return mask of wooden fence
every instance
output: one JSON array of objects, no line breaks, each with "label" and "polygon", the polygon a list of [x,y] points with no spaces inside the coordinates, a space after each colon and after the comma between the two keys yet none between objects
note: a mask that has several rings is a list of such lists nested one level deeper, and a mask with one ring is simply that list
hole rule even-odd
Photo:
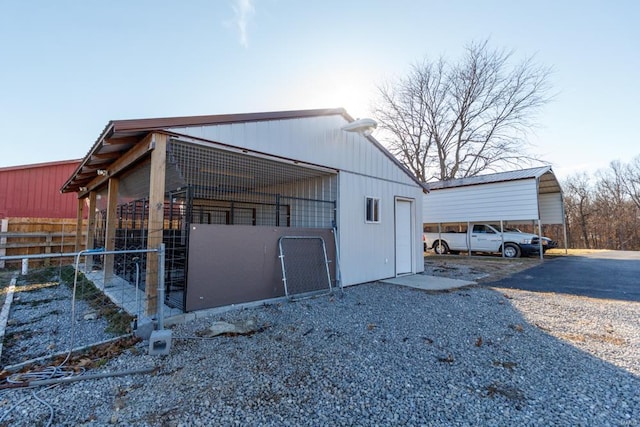
[{"label": "wooden fence", "polygon": [[[7,218],[0,220],[0,256],[7,256],[41,254],[75,252],[76,226],[76,219],[28,218]],[[83,227],[83,234],[81,242],[85,243],[86,223]],[[0,268],[5,268],[4,262],[0,260]]]}]

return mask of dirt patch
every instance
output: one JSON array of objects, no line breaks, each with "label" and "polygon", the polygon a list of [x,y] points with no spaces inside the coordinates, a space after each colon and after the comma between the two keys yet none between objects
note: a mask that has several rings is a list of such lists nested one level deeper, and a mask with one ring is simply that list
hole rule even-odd
[{"label": "dirt patch", "polygon": [[445,277],[454,279],[469,280],[475,281],[479,283],[487,283],[503,279],[521,271],[525,270],[540,264],[539,258],[530,258],[504,259],[500,257],[487,255],[488,256],[448,255],[435,255],[427,254],[424,258],[425,274],[440,277]]}]

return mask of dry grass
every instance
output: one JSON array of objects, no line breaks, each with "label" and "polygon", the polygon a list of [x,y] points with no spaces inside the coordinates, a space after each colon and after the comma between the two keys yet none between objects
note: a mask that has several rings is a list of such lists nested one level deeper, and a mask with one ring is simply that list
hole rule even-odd
[{"label": "dry grass", "polygon": [[545,255],[554,256],[566,256],[564,255],[573,256],[577,256],[589,254],[598,253],[609,252],[609,250],[595,249],[568,249],[565,255],[565,249],[561,248],[554,248],[556,249],[551,249],[546,252]]},{"label": "dry grass", "polygon": [[481,283],[496,281],[532,267],[539,265],[540,261],[538,257],[509,259],[494,255],[480,255],[474,256],[462,255],[443,255],[425,254],[425,272],[432,275],[457,279],[473,280]]}]

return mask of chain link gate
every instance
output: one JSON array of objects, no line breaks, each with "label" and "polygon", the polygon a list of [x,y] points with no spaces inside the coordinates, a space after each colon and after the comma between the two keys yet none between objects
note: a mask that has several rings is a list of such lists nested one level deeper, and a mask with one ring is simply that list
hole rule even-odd
[{"label": "chain link gate", "polygon": [[286,296],[293,300],[304,298],[310,296],[329,294],[333,292],[325,243],[323,238],[318,236],[283,236],[278,240],[279,256],[281,263],[283,282]]}]

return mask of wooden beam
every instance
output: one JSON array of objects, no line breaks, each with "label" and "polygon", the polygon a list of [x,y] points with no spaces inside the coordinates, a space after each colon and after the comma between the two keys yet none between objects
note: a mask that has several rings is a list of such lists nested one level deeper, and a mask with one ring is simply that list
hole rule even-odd
[{"label": "wooden beam", "polygon": [[97,176],[86,185],[87,191],[79,193],[80,197],[84,197],[88,192],[96,189],[106,183],[110,176],[115,176],[148,154],[153,148],[151,134],[149,134],[128,151],[120,156],[117,160],[108,167],[108,176]]},{"label": "wooden beam", "polygon": [[75,233],[76,233],[75,240],[75,251],[78,252],[82,249],[82,235],[83,217],[85,202],[85,198],[79,198],[77,201],[77,213]]},{"label": "wooden beam", "polygon": [[[94,249],[95,238],[96,220],[96,202],[97,196],[95,191],[89,192],[88,201],[88,210],[87,231],[86,238],[85,249]],[[88,272],[92,270],[93,264],[93,256],[87,256],[85,262],[86,267]]]},{"label": "wooden beam", "polygon": [[[165,185],[166,160],[167,144],[167,135],[156,133],[150,134],[151,140],[151,144],[155,147],[151,154],[151,162],[149,184],[149,208],[147,246],[148,249],[158,249],[163,241],[164,217]],[[147,262],[145,287],[146,299],[146,304],[145,311],[147,315],[156,313],[158,305],[157,293],[158,281],[158,253],[147,253]]]},{"label": "wooden beam", "polygon": [[[114,177],[109,179],[108,187],[106,223],[105,248],[106,251],[111,251],[115,250],[115,245],[116,229],[118,221],[117,210],[119,183],[119,178]],[[104,278],[105,286],[113,278],[114,268],[114,255],[105,255],[104,260]]]},{"label": "wooden beam", "polygon": [[[7,238],[3,236],[4,237],[0,237],[0,256],[2,256],[6,255],[6,250]],[[4,218],[6,219],[0,219],[0,233],[6,233],[8,230],[8,219]],[[1,259],[0,264],[0,268],[5,268],[5,261]]]},{"label": "wooden beam", "polygon": [[110,160],[118,158],[121,154],[122,153],[115,151],[117,152],[101,153],[97,153],[93,154],[90,156],[93,161],[93,159],[98,160]]},{"label": "wooden beam", "polygon": [[132,145],[137,143],[139,139],[139,136],[129,136],[127,137],[105,139],[104,143],[105,146],[113,145],[117,145],[130,144]]}]

